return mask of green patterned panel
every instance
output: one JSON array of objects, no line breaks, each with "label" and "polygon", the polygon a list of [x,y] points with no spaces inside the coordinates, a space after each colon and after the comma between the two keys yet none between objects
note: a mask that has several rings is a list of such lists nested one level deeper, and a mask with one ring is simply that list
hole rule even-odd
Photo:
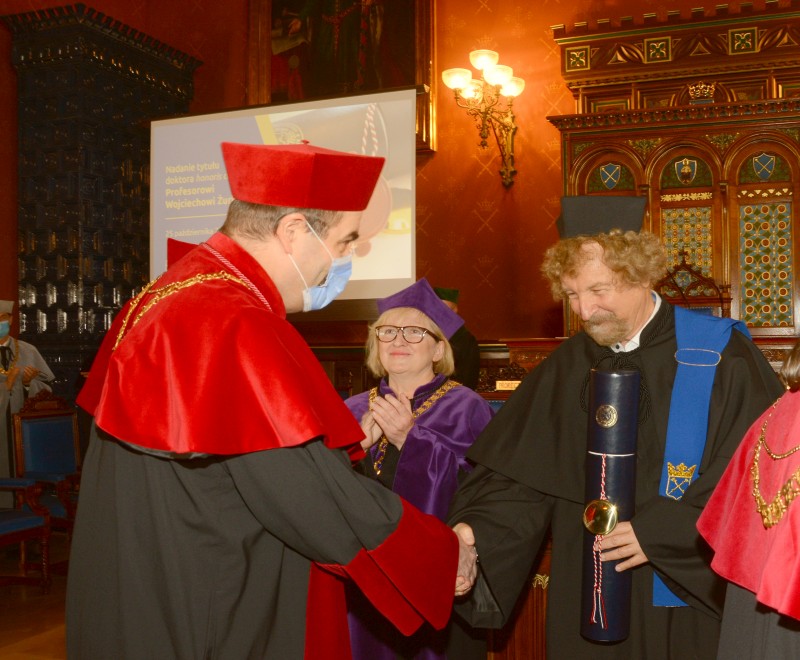
[{"label": "green patterned panel", "polygon": [[791,204],[786,202],[741,205],[739,213],[740,221],[741,319],[753,327],[785,327],[793,325],[791,229]]},{"label": "green patterned panel", "polygon": [[681,156],[670,161],[662,171],[660,184],[662,189],[671,188],[685,188],[708,187],[713,183],[710,169],[704,161],[695,156]]},{"label": "green patterned panel", "polygon": [[739,184],[787,182],[791,180],[791,172],[785,160],[779,155],[761,152],[746,158],[739,172],[739,176],[738,180]]},{"label": "green patterned panel", "polygon": [[668,257],[668,268],[675,266],[681,262],[681,258],[684,251],[688,252],[687,261],[700,269],[704,276],[711,277],[713,268],[712,253],[711,207],[689,207],[687,208],[672,208],[662,209],[662,238],[666,248]]},{"label": "green patterned panel", "polygon": [[599,165],[593,169],[587,182],[587,192],[592,193],[613,191],[631,191],[635,190],[634,178],[632,173],[629,168],[624,165],[610,161],[610,162]]}]

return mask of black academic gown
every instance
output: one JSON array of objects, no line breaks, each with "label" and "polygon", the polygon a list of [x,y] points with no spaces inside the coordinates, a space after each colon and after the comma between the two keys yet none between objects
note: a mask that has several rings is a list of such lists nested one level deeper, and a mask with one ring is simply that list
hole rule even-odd
[{"label": "black academic gown", "polygon": [[[665,302],[643,332],[639,349],[617,355],[582,333],[566,341],[529,375],[484,431],[467,455],[479,465],[456,493],[449,522],[465,521],[474,528],[482,575],[470,600],[455,609],[475,626],[499,627],[508,619],[550,525],[553,539],[551,575],[548,588],[547,645],[549,658],[715,658],[724,585],[709,568],[710,555],[695,527],[698,516],[745,431],[782,390],[774,371],[751,341],[734,331],[718,365],[711,399],[708,436],[698,476],[680,501],[658,496],[672,387],[676,373],[674,312]],[[580,634],[581,577],[587,424],[588,378],[591,369],[638,369],[642,376],[635,512],[631,522],[649,564],[634,569],[630,637],[622,643],[603,644],[587,641]],[[690,607],[668,608],[652,606],[653,569]]]},{"label": "black academic gown", "polygon": [[[83,471],[79,506],[71,554],[67,602],[68,657],[78,660],[166,658],[193,660],[204,658],[263,658],[280,660],[308,658],[306,627],[311,560],[327,565],[346,566],[366,548],[385,547],[407,515],[403,501],[374,481],[356,476],[344,451],[326,449],[321,441],[246,454],[181,460],[160,458],[127,446],[94,429]],[[404,571],[418,572],[417,557],[407,556]],[[331,649],[329,658],[348,655]]]}]

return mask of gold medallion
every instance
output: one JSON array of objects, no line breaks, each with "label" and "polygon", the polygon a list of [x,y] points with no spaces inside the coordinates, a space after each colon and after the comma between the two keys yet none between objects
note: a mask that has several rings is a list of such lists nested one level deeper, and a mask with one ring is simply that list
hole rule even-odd
[{"label": "gold medallion", "polygon": [[604,428],[608,428],[612,427],[617,423],[618,417],[617,409],[610,405],[606,404],[599,406],[596,412],[595,419],[598,425]]},{"label": "gold medallion", "polygon": [[617,506],[606,500],[602,499],[595,499],[588,503],[584,509],[583,518],[583,523],[586,529],[591,533],[595,535],[605,535],[611,532],[616,527],[618,520],[618,511]]}]

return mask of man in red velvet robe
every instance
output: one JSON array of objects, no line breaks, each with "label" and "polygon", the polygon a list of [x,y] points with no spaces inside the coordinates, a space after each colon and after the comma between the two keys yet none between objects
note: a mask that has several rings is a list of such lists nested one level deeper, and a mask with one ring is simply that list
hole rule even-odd
[{"label": "man in red velvet robe", "polygon": [[448,623],[457,571],[460,592],[471,584],[474,552],[440,521],[424,515],[372,480],[356,475],[343,448],[357,447],[363,435],[306,344],[286,320],[285,313],[322,307],[343,288],[349,274],[348,255],[384,160],[300,145],[260,146],[225,143],[223,153],[234,199],[222,230],[184,256],[122,309],[103,344],[78,402],[96,418],[84,468],[70,562],[67,596],[67,647],[71,658],[337,658],[350,656],[343,599],[343,580],[351,579],[401,632],[408,635],[426,621],[439,628]]}]

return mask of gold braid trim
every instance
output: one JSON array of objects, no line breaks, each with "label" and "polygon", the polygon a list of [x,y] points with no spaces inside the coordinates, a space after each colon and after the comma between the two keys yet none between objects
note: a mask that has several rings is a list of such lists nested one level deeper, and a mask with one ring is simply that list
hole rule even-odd
[{"label": "gold braid trim", "polygon": [[227,280],[238,284],[250,290],[248,284],[243,280],[224,271],[215,273],[199,274],[187,279],[170,284],[160,288],[152,288],[161,277],[157,278],[146,285],[140,293],[133,299],[124,319],[112,350],[116,350],[126,332],[127,327],[131,317],[145,295],[151,293],[154,297],[146,303],[134,318],[130,325],[132,329],[150,309],[161,300],[173,294],[197,284],[215,280]]},{"label": "gold braid trim", "polygon": [[[461,385],[456,380],[448,379],[425,401],[412,413],[412,419],[416,419],[426,412],[449,391],[455,387]],[[379,441],[376,458],[373,465],[376,475],[380,475],[388,446],[388,440],[384,434]],[[378,393],[378,387],[370,389],[369,398],[370,410]]]},{"label": "gold braid trim", "polygon": [[751,475],[753,483],[753,493],[757,511],[761,517],[765,529],[769,529],[779,523],[791,504],[800,494],[800,467],[798,467],[781,487],[771,501],[767,502],[761,494],[760,485],[759,454],[762,446],[769,457],[774,461],[787,458],[800,450],[800,444],[781,454],[773,452],[767,444],[766,439],[767,426],[773,412],[778,403],[776,400],[772,410],[763,423],[758,441],[755,445],[751,467]]}]

